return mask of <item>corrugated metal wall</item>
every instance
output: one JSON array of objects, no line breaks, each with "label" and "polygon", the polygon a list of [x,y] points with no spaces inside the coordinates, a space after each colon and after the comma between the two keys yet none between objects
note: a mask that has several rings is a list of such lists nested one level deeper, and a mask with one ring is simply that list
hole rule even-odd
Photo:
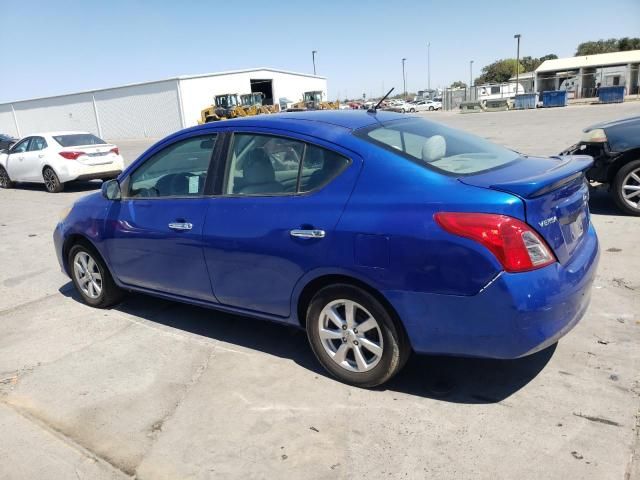
[{"label": "corrugated metal wall", "polygon": [[[70,95],[17,102],[0,105],[0,132],[21,136],[44,131],[69,130],[79,130],[88,131],[110,140],[151,137],[162,137],[182,128],[182,124],[176,80],[166,81]],[[19,132],[17,132],[11,108],[12,104],[15,111]]]},{"label": "corrugated metal wall", "polygon": [[5,105],[0,105],[0,133],[4,133],[16,137],[20,136],[16,128],[11,107],[11,105],[7,104]]},{"label": "corrugated metal wall", "polygon": [[21,135],[24,136],[31,133],[53,130],[84,130],[97,133],[97,126],[94,113],[91,94],[76,94],[72,95],[20,102],[13,104]]},{"label": "corrugated metal wall", "polygon": [[96,104],[103,138],[111,139],[161,137],[181,129],[182,127],[176,81],[169,81],[100,91],[95,93]]}]

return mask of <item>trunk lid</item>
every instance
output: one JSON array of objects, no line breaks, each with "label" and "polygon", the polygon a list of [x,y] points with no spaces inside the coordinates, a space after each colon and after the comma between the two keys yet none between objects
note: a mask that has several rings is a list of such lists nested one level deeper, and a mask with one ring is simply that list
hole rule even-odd
[{"label": "trunk lid", "polygon": [[110,151],[116,146],[112,144],[93,144],[91,145],[82,145],[62,148],[63,151],[67,151],[84,152],[84,155],[78,157],[77,161],[85,165],[102,165],[112,163],[116,158],[116,154]]},{"label": "trunk lid", "polygon": [[539,158],[527,157],[498,169],[477,175],[461,177],[460,181],[469,185],[497,190],[513,194],[521,198],[524,203],[527,223],[539,233],[553,250],[560,263],[566,263],[582,242],[590,222],[588,204],[588,185],[585,179],[585,172],[594,163],[590,156],[568,155],[561,157]]}]

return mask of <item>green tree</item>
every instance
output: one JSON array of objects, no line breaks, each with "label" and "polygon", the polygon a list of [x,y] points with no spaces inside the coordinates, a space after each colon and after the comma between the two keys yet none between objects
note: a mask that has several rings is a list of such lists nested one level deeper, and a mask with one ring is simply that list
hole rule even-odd
[{"label": "green tree", "polygon": [[635,38],[624,37],[619,39],[612,38],[608,39],[602,39],[595,41],[584,42],[578,45],[575,56],[581,56],[632,50],[640,49],[640,38],[634,37]]},{"label": "green tree", "polygon": [[[511,58],[509,59],[502,59],[484,67],[483,68],[480,76],[476,78],[474,84],[495,83],[502,83],[508,81],[516,72],[516,68],[517,60]],[[521,64],[518,64],[519,73],[523,73],[524,70]]]},{"label": "green tree", "polygon": [[553,59],[557,59],[559,57],[554,54],[548,54],[539,58],[528,56],[526,56],[521,59],[520,62],[525,72],[530,72],[535,71],[535,69],[539,67],[545,60]]},{"label": "green tree", "polygon": [[459,80],[454,82],[450,85],[450,88],[467,88],[467,84],[464,82]]}]

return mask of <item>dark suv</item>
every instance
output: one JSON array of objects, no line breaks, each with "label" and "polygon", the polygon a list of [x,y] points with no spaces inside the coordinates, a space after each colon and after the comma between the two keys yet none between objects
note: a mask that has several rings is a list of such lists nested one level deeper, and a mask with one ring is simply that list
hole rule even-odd
[{"label": "dark suv", "polygon": [[17,139],[11,136],[4,134],[0,134],[0,151],[4,151],[9,149],[13,144],[17,142]]},{"label": "dark suv", "polygon": [[577,154],[591,155],[594,159],[594,164],[587,172],[587,177],[590,182],[608,183],[610,192],[614,201],[621,210],[632,215],[640,216],[640,116],[597,124],[585,129],[583,137],[580,142],[563,151],[560,155]]}]

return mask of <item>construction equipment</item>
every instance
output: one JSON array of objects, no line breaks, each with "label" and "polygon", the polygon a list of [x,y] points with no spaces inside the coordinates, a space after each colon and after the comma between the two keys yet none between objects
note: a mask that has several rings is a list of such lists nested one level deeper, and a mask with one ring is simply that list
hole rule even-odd
[{"label": "construction equipment", "polygon": [[270,109],[267,106],[263,105],[264,94],[260,92],[254,92],[250,94],[244,94],[240,95],[240,101],[243,108],[247,116],[262,114],[267,114],[271,113]]},{"label": "construction equipment", "polygon": [[303,100],[292,105],[287,111],[323,110],[334,110],[339,108],[339,102],[328,102],[322,100],[323,91],[309,91],[303,93]]},{"label": "construction equipment", "polygon": [[206,108],[201,111],[201,117],[198,123],[201,124],[226,119],[246,116],[245,109],[241,106],[237,94],[224,94],[220,95],[216,95],[214,99],[215,104]]}]

